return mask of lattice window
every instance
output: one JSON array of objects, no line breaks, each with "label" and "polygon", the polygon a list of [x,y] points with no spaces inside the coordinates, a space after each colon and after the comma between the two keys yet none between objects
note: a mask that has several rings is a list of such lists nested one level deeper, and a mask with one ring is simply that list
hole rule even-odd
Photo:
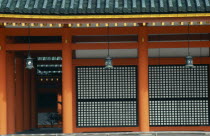
[{"label": "lattice window", "polygon": [[116,66],[112,69],[108,70],[105,70],[104,67],[99,66],[95,67],[89,66],[91,67],[82,67],[76,67],[77,73],[77,127],[108,127],[117,126],[121,127],[128,126],[137,126],[137,99],[136,92],[137,88],[136,83],[137,83],[136,74],[137,68],[134,66]]},{"label": "lattice window", "polygon": [[208,65],[198,65],[194,68],[190,69],[183,66],[173,66],[170,65],[166,66],[149,66],[149,78],[150,114],[150,125],[155,126],[178,126],[205,125],[209,125],[208,98]]}]

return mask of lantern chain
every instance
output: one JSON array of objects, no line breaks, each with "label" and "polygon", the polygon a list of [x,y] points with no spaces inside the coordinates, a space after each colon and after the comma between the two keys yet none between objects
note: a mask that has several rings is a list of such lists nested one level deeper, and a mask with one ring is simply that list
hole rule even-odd
[{"label": "lantern chain", "polygon": [[31,43],[30,34],[30,25],[28,23],[28,54],[30,57],[30,41]]}]

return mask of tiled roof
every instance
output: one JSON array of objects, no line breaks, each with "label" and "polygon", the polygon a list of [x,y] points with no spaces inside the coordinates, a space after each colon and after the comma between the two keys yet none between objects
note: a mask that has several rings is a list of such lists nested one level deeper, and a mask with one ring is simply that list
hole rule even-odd
[{"label": "tiled roof", "polygon": [[108,14],[112,15],[127,14],[149,14],[182,13],[200,13],[210,12],[210,0],[0,0],[0,13],[17,14],[38,14],[44,15],[42,14],[51,15],[49,14],[56,15],[85,15]]}]

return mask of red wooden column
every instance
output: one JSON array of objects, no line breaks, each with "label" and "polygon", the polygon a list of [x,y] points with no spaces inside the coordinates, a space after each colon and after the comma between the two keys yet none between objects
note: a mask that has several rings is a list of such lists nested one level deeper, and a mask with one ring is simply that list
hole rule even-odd
[{"label": "red wooden column", "polygon": [[139,85],[138,92],[138,104],[139,108],[138,112],[139,118],[139,127],[141,132],[148,132],[149,130],[149,96],[148,79],[148,50],[147,43],[148,37],[146,27],[140,27],[139,40],[138,58],[138,87]]},{"label": "red wooden column", "polygon": [[30,88],[30,71],[28,69],[24,68],[24,130],[29,130],[31,126],[30,121],[31,123],[31,119],[30,115],[31,109],[30,110],[31,105],[29,104],[31,104],[30,99],[30,91],[31,93]]},{"label": "red wooden column", "polygon": [[6,79],[7,85],[7,113],[8,111],[7,116],[7,117],[8,125],[7,123],[8,134],[14,134],[15,132],[15,69],[14,65],[15,57],[14,53],[7,53],[7,60],[6,64],[7,68],[7,81]]},{"label": "red wooden column", "polygon": [[16,57],[16,108],[15,106],[16,110],[16,132],[20,132],[24,130],[23,117],[24,117],[23,106],[23,96],[24,84],[23,86],[24,78],[24,74],[23,76],[24,70],[24,61],[22,57]]},{"label": "red wooden column", "polygon": [[36,71],[37,70],[33,69],[31,71],[31,128],[37,128],[38,124],[38,120],[37,107],[37,98],[36,83]]},{"label": "red wooden column", "polygon": [[62,51],[62,94],[63,104],[62,102],[63,110],[63,133],[73,133],[73,95],[73,86],[72,88],[73,83],[73,79],[72,74],[73,76],[72,69],[72,51],[70,45],[71,40],[70,33],[70,29],[66,28],[62,28],[64,29],[63,34],[62,40],[63,44]]},{"label": "red wooden column", "polygon": [[6,58],[5,41],[4,28],[0,28],[0,82],[1,80],[0,87],[0,111],[1,109],[0,114],[0,135],[4,135],[7,134],[7,102],[6,85]]}]

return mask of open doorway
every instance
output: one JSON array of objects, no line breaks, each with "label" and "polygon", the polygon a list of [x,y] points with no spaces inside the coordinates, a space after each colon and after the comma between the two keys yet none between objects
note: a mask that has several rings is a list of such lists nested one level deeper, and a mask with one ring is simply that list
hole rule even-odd
[{"label": "open doorway", "polygon": [[34,61],[34,69],[30,70],[26,69],[25,66],[26,62],[27,52],[23,51],[16,51],[15,54],[15,72],[16,78],[15,76],[16,92],[16,102],[19,103],[17,107],[16,120],[16,124],[18,127],[18,123],[22,125],[24,129],[20,129],[16,132],[25,133],[29,131],[37,131],[37,128],[51,128],[60,128],[58,132],[61,132],[62,124],[62,97],[61,99],[62,93],[62,63],[61,52],[57,51],[31,51],[31,55]]},{"label": "open doorway", "polygon": [[41,57],[37,57],[36,67],[36,71],[37,99],[37,104],[38,124],[38,128],[62,128],[62,97],[61,99],[62,93],[62,63],[62,58],[59,56],[43,56]]}]

